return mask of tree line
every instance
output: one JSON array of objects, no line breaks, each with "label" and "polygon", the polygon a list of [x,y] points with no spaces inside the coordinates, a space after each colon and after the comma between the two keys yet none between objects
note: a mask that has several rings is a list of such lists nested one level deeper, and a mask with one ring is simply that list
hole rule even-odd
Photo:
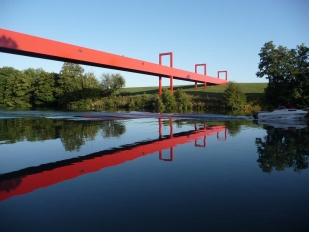
[{"label": "tree line", "polygon": [[60,139],[66,151],[79,151],[86,141],[94,140],[99,133],[104,138],[119,137],[127,131],[124,123],[120,121],[104,120],[99,123],[96,121],[85,121],[57,120],[45,118],[17,118],[15,119],[4,119],[0,120],[0,128],[2,135],[2,144],[11,144],[26,141],[32,142],[48,140]]},{"label": "tree line", "polygon": [[125,86],[125,79],[119,74],[113,74],[103,73],[100,82],[93,73],[89,72],[85,73],[83,68],[78,64],[68,63],[64,63],[61,69],[60,73],[51,73],[47,72],[42,69],[35,69],[31,68],[21,71],[15,69],[11,67],[6,67],[0,68],[0,105],[7,107],[42,107],[46,108],[51,107],[81,108],[94,107],[111,109],[122,108],[128,108],[133,110],[152,109],[160,111],[182,109],[191,109],[192,105],[187,95],[181,90],[176,90],[174,95],[170,93],[168,89],[164,89],[162,96],[151,96],[144,94],[140,96],[126,98],[122,98],[121,93],[117,97],[115,92]]},{"label": "tree line", "polygon": [[187,95],[181,90],[176,90],[174,95],[170,93],[168,89],[164,89],[162,97],[156,96],[151,96],[144,94],[140,96],[126,98],[123,102],[122,94],[116,96],[115,92],[125,86],[125,79],[119,74],[113,74],[103,73],[100,82],[93,73],[89,72],[85,73],[83,68],[78,64],[68,63],[64,63],[61,69],[60,73],[51,73],[47,72],[42,69],[36,69],[30,68],[20,71],[10,67],[6,67],[0,68],[0,105],[7,107],[42,107],[46,108],[51,107],[81,108],[94,107],[113,109],[117,108],[142,109],[155,109],[161,111],[167,109],[191,109],[192,105]]},{"label": "tree line", "polygon": [[117,90],[125,86],[125,79],[119,74],[102,74],[100,82],[92,72],[84,72],[84,69],[80,65],[71,63],[64,63],[61,69],[60,73],[51,73],[47,72],[42,69],[35,69],[31,68],[21,71],[15,69],[11,67],[4,67],[0,68],[0,105],[11,107],[48,107],[89,106],[92,102],[101,97],[110,95]]}]

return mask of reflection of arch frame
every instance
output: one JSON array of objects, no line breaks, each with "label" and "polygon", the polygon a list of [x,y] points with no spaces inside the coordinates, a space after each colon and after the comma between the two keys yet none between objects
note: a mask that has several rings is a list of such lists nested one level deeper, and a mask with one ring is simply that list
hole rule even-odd
[{"label": "reflection of arch frame", "polygon": [[206,145],[206,136],[204,136],[203,141],[203,145],[198,144],[198,140],[196,138],[195,143],[195,147],[204,147],[205,149]]},{"label": "reflection of arch frame", "polygon": [[173,161],[174,154],[173,149],[173,147],[171,147],[170,150],[170,158],[163,158],[162,151],[159,151],[159,159],[161,160],[170,162]]},{"label": "reflection of arch frame", "polygon": [[219,132],[217,132],[217,139],[220,141],[226,141],[227,139],[227,131],[225,128],[224,133],[224,138],[220,137],[219,136]]}]

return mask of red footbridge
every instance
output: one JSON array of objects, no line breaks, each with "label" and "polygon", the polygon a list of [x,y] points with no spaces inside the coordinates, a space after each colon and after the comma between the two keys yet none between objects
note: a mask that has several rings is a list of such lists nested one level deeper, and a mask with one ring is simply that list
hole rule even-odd
[{"label": "red footbridge", "polygon": [[[130,72],[155,76],[159,77],[159,94],[162,95],[162,77],[170,79],[170,91],[173,92],[173,79],[195,82],[195,88],[197,88],[197,83],[203,83],[205,89],[207,85],[223,85],[227,83],[228,73],[225,69],[217,72],[217,77],[206,76],[206,63],[196,64],[194,72],[173,68],[173,52],[168,52],[159,54],[159,64],[158,64],[114,54],[65,43],[16,32],[0,28],[0,52],[26,56],[46,59],[80,64]],[[162,66],[162,56],[170,56],[170,66]],[[201,74],[197,73],[199,65],[203,67],[205,73]],[[220,73],[225,73],[225,79],[220,78]]]},{"label": "red footbridge", "polygon": [[[36,167],[30,167],[20,170],[0,175],[0,201],[6,200],[12,197],[29,193],[41,188],[44,188],[65,181],[70,180],[89,173],[97,172],[105,168],[123,164],[125,163],[150,154],[158,153],[158,159],[162,161],[171,162],[174,160],[174,148],[182,144],[192,143],[196,147],[206,147],[206,136],[216,136],[219,141],[225,141],[227,138],[227,130],[225,126],[213,126],[209,127],[205,125],[200,129],[195,125],[194,130],[178,133],[173,133],[173,124],[170,124],[170,134],[162,137],[162,121],[158,118],[159,126],[159,138],[151,141],[145,141],[127,145],[111,150],[106,150],[74,158],[41,165]],[[163,155],[164,150],[169,151],[169,156]]]}]

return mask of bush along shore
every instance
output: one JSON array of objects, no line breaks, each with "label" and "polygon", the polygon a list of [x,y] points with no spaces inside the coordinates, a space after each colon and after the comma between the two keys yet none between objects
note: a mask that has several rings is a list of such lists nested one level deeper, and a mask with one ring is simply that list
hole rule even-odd
[{"label": "bush along shore", "polygon": [[99,99],[91,105],[92,108],[98,110],[126,110],[162,112],[209,112],[242,111],[248,112],[250,115],[253,111],[260,110],[263,106],[263,91],[267,84],[261,83],[238,84],[230,81],[226,86],[211,86],[204,89],[200,87],[196,89],[186,86],[180,86],[176,87],[173,95],[168,88],[163,88],[162,96],[159,96],[156,92],[158,91],[156,87],[140,88],[128,88],[120,90],[117,94]]}]

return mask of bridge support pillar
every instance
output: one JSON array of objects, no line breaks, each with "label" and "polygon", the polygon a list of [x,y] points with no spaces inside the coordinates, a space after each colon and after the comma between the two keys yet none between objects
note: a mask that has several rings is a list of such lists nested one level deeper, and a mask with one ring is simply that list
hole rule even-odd
[{"label": "bridge support pillar", "polygon": [[195,84],[194,88],[197,89],[197,82],[195,82]]},{"label": "bridge support pillar", "polygon": [[162,96],[162,78],[160,75],[159,80],[159,96]]},{"label": "bridge support pillar", "polygon": [[207,82],[204,82],[204,90],[207,86]]},{"label": "bridge support pillar", "polygon": [[170,92],[173,93],[173,76],[170,76]]}]

